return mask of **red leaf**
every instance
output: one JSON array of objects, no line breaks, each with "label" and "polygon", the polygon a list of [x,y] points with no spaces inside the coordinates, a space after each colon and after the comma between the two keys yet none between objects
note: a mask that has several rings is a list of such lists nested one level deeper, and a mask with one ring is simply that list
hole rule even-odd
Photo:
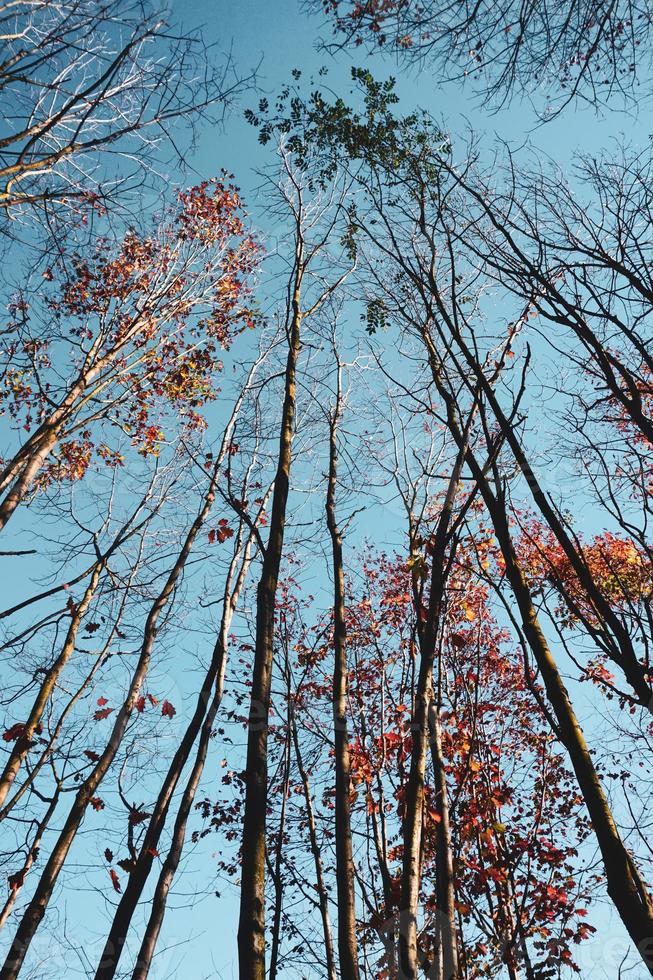
[{"label": "red leaf", "polygon": [[114,889],[117,893],[121,893],[121,887],[119,879],[117,874],[114,869],[110,869],[109,873]]},{"label": "red leaf", "polygon": [[97,704],[102,707],[108,703],[107,699],[103,697],[101,697],[97,699]]},{"label": "red leaf", "polygon": [[4,732],[2,736],[3,740],[7,742],[14,741],[22,737],[25,731],[25,724],[21,723],[16,723]]},{"label": "red leaf", "polygon": [[234,535],[234,531],[229,527],[227,521],[223,518],[218,521],[219,526],[217,530],[217,535],[219,543],[222,543],[226,540]]},{"label": "red leaf", "polygon": [[26,874],[26,869],[24,868],[8,877],[8,883],[11,891],[17,891],[23,885]]},{"label": "red leaf", "polygon": [[92,808],[96,811],[102,811],[105,807],[104,801],[98,797],[91,797],[90,801]]},{"label": "red leaf", "polygon": [[166,716],[171,718],[175,716],[176,710],[172,704],[168,701],[164,699],[161,712],[162,716]]},{"label": "red leaf", "polygon": [[113,853],[110,849],[106,848],[104,854],[105,858],[110,864],[113,860]]},{"label": "red leaf", "polygon": [[84,755],[91,761],[95,763],[99,761],[100,755],[91,750],[84,750]]},{"label": "red leaf", "polygon": [[144,711],[146,702],[145,700],[145,696],[141,695],[137,699],[135,703],[135,707],[138,712],[141,713]]},{"label": "red leaf", "polygon": [[152,695],[148,693],[147,697],[150,702],[152,706],[156,706],[158,703],[158,699]]},{"label": "red leaf", "polygon": [[117,862],[119,867],[126,872],[130,873],[135,869],[136,864],[135,860],[130,858],[131,859],[122,859]]},{"label": "red leaf", "polygon": [[105,708],[99,710],[94,713],[94,720],[98,721],[106,719],[114,710],[113,708]]},{"label": "red leaf", "polygon": [[208,533],[208,539],[210,544],[214,544],[216,540],[221,543],[234,535],[234,531],[228,526],[228,522],[225,518],[221,518],[218,522],[218,527],[215,529],[211,529]]},{"label": "red leaf", "polygon": [[147,854],[152,857],[158,857],[159,853],[157,849],[153,848],[147,848],[146,851]]}]

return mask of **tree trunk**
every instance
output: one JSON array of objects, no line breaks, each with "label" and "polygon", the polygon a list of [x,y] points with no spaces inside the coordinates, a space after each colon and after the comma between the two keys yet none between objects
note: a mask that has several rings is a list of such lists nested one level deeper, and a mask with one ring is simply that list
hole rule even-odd
[{"label": "tree trunk", "polygon": [[326,503],[326,518],[332,546],[332,565],[334,585],[333,620],[334,668],[332,690],[335,760],[335,811],[336,876],[338,903],[338,949],[341,980],[358,980],[359,974],[356,928],[355,889],[350,810],[350,753],[347,718],[348,677],[345,608],[345,584],[343,562],[342,537],[337,521],[335,501],[336,496],[338,455],[337,448],[337,428],[341,407],[340,365],[338,365],[336,406],[330,421],[329,456],[329,470]]},{"label": "tree trunk", "polygon": [[0,821],[4,815],[1,809],[28,752],[33,738],[57,682],[64,668],[74,651],[80,625],[95,595],[105,563],[103,558],[96,564],[82,598],[71,614],[71,621],[60,654],[47,672],[35,699],[22,735],[15,742],[0,778]]},{"label": "tree trunk", "polygon": [[436,826],[436,890],[439,932],[441,945],[442,971],[444,978],[457,978],[459,974],[454,869],[450,826],[448,792],[446,782],[446,774],[442,749],[442,736],[439,705],[432,698],[429,710],[429,725],[431,744],[431,755],[434,774],[435,802],[440,819]]},{"label": "tree trunk", "polygon": [[294,430],[296,398],[296,368],[301,344],[300,335],[302,319],[300,304],[303,263],[303,243],[298,230],[295,273],[288,336],[288,349],[278,458],[271,513],[269,535],[257,591],[255,647],[248,729],[245,806],[242,845],[242,867],[238,939],[240,980],[265,980],[265,875],[266,821],[268,784],[267,747],[274,640],[274,629],[276,594],[283,548]]},{"label": "tree trunk", "polygon": [[38,823],[35,834],[22,867],[15,878],[13,883],[10,887],[10,893],[0,913],[0,930],[5,926],[24,883],[26,877],[38,856],[43,836],[48,826],[51,817],[57,805],[60,793],[60,789],[58,785],[45,814]]},{"label": "tree trunk", "polygon": [[268,974],[269,980],[277,980],[277,975],[281,942],[281,930],[283,907],[283,846],[285,830],[290,778],[291,730],[291,718],[292,708],[288,674],[286,730],[286,740],[284,748],[282,794],[281,809],[277,836],[274,866],[270,863],[270,870],[274,888],[274,901],[271,940],[270,965]]},{"label": "tree trunk", "polygon": [[[412,739],[411,766],[406,788],[403,839],[404,851],[403,855],[401,897],[401,924],[399,944],[401,976],[407,980],[417,980],[419,967],[419,952],[417,946],[417,913],[421,877],[423,822],[427,749],[434,663],[442,606],[448,573],[448,556],[451,539],[452,515],[465,451],[460,447],[448,483],[446,495],[432,542],[430,588],[426,625],[418,631],[420,660],[414,709],[411,725]],[[454,933],[447,938],[449,952],[442,957],[457,968],[457,939],[454,919]],[[452,974],[447,980],[457,980],[457,972]],[[416,611],[419,622],[422,611],[421,606]]]},{"label": "tree trunk", "polygon": [[645,883],[620,836],[607,798],[564,683],[539,622],[527,581],[514,550],[505,503],[493,492],[485,470],[478,462],[472,451],[466,448],[466,439],[459,422],[454,397],[443,382],[430,336],[425,327],[422,335],[428,355],[434,383],[447,408],[448,427],[459,448],[465,449],[466,462],[487,507],[505,563],[506,573],[521,615],[524,633],[542,677],[548,698],[556,718],[561,739],[567,750],[599,844],[609,893],[629,934],[649,971],[653,976],[653,957],[651,950],[653,931],[653,904]]},{"label": "tree trunk", "polygon": [[291,718],[292,736],[298,768],[302,782],[306,807],[306,816],[311,850],[315,866],[317,890],[324,937],[326,966],[328,980],[337,980],[337,976],[327,894],[317,834],[308,775],[304,766],[299,744],[297,728],[293,712]]}]

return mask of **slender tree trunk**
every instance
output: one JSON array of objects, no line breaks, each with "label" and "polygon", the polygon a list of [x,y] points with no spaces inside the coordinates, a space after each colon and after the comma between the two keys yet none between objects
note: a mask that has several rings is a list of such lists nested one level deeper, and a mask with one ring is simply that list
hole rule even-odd
[{"label": "slender tree trunk", "polygon": [[57,805],[60,793],[58,786],[43,817],[38,823],[35,834],[22,867],[17,875],[13,876],[13,881],[10,887],[10,893],[0,913],[0,930],[5,926],[24,883],[26,877],[38,856],[43,836],[49,824],[50,819]]},{"label": "slender tree trunk", "polygon": [[292,709],[288,674],[286,730],[286,739],[284,748],[282,794],[281,808],[274,860],[274,865],[270,867],[271,874],[274,890],[274,900],[271,935],[270,965],[268,974],[269,980],[277,980],[277,976],[281,941],[281,930],[283,907],[283,850],[290,779],[291,733],[291,719]]},{"label": "slender tree trunk", "polygon": [[298,229],[295,271],[288,335],[288,346],[278,459],[271,511],[269,535],[257,591],[255,647],[248,729],[245,806],[242,845],[242,867],[238,939],[240,980],[265,980],[265,936],[266,820],[268,785],[267,747],[274,640],[275,605],[284,538],[295,419],[297,362],[300,350],[302,314],[300,304],[304,257],[301,229]]},{"label": "slender tree trunk", "polygon": [[432,698],[429,710],[429,726],[431,745],[431,755],[433,767],[436,809],[440,819],[436,826],[436,889],[439,931],[441,938],[442,960],[442,969],[444,980],[459,976],[454,867],[449,812],[449,804],[444,761],[442,750],[442,736],[439,704]]},{"label": "slender tree trunk", "polygon": [[342,537],[337,521],[336,510],[337,468],[338,462],[337,429],[341,408],[340,364],[338,366],[337,397],[334,411],[330,421],[329,456],[329,468],[326,503],[326,518],[332,546],[332,565],[334,585],[333,619],[334,667],[332,693],[335,757],[335,811],[336,874],[338,903],[338,949],[341,980],[358,980],[359,974],[356,928],[355,887],[351,826],[350,799],[350,753],[347,718],[348,677],[345,608],[345,583],[343,563]]},{"label": "slender tree trunk", "polygon": [[[427,750],[434,661],[442,607],[448,572],[448,561],[453,509],[464,457],[464,449],[459,450],[449,481],[445,498],[432,544],[430,588],[426,625],[418,632],[420,660],[411,729],[412,735],[411,765],[406,790],[403,835],[403,854],[401,900],[401,924],[399,944],[401,977],[407,980],[417,980],[419,967],[419,953],[417,945],[417,914],[421,877],[423,825]],[[453,934],[442,938],[448,942],[449,950],[443,953],[443,960],[457,968],[456,928]],[[448,980],[458,980],[457,973],[452,973]],[[419,619],[422,608],[416,610]]]},{"label": "slender tree trunk", "polygon": [[291,718],[292,736],[298,768],[302,782],[306,807],[306,816],[311,850],[315,867],[318,898],[323,931],[325,950],[325,962],[328,980],[337,980],[333,941],[328,904],[328,896],[326,888],[313,808],[309,779],[303,761],[300,748],[296,722],[293,711]]},{"label": "slender tree trunk", "polygon": [[60,654],[47,672],[35,699],[21,736],[15,741],[0,778],[0,821],[5,814],[1,810],[30,747],[33,738],[53,691],[64,668],[74,651],[80,625],[95,595],[105,564],[104,558],[96,564],[82,598],[71,614],[71,621]]},{"label": "slender tree trunk", "polygon": [[503,961],[506,965],[509,980],[521,980],[521,975],[518,963],[518,957],[516,953],[517,943],[518,927],[514,920],[510,898],[506,888],[497,884],[497,899],[500,907],[502,954]]},{"label": "slender tree trunk", "polygon": [[[515,895],[513,875],[509,871],[509,861],[501,834],[495,832],[495,845],[500,864],[507,871],[505,881],[497,881],[495,890],[497,901],[497,930],[501,946],[501,955],[509,976],[509,980],[521,980],[520,964],[523,958],[523,951],[526,947],[520,909]],[[529,968],[529,964],[527,960],[524,964],[527,980],[532,980],[532,972]],[[492,807],[492,823],[499,823],[499,815],[494,807]]]},{"label": "slender tree trunk", "polygon": [[[502,833],[494,832],[495,846],[501,865],[507,870],[505,881],[496,883],[497,902],[500,914],[498,918],[502,948],[502,955],[509,974],[509,980],[521,980],[520,965],[524,968],[527,980],[534,980],[533,972],[523,927],[523,910],[520,906],[515,890],[515,882]],[[499,813],[493,804],[492,809],[492,823],[499,823]]]},{"label": "slender tree trunk", "polygon": [[382,925],[383,933],[381,938],[386,949],[387,967],[391,978],[397,975],[398,956],[397,933],[396,898],[393,892],[393,881],[389,868],[386,825],[384,806],[383,784],[379,773],[377,773],[377,788],[379,796],[379,809],[378,814],[373,812],[369,816],[372,826],[375,849],[381,878],[384,906],[384,915]]},{"label": "slender tree trunk", "polygon": [[221,703],[223,690],[223,679],[218,679],[213,698],[203,724],[194,765],[190,774],[176,815],[171,842],[168,853],[160,871],[150,908],[150,914],[132,975],[133,980],[145,980],[149,972],[164,918],[168,895],[182,856],[188,820],[204,768],[211,736],[212,727]]},{"label": "slender tree trunk", "polygon": [[426,695],[421,693],[421,689],[429,686],[430,669],[423,660],[420,671],[411,728],[413,744],[409,777],[406,788],[403,830],[403,850],[399,944],[401,980],[417,980],[419,964],[417,940],[417,913],[421,876],[421,850],[426,763]]}]

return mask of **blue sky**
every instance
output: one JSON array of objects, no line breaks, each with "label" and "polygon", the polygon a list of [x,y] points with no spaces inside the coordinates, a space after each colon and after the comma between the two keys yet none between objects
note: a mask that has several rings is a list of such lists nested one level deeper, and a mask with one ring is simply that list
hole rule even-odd
[{"label": "blue sky", "polygon": [[[329,39],[328,28],[320,17],[307,15],[300,0],[236,0],[216,0],[208,1],[172,0],[173,13],[187,25],[200,27],[204,40],[225,49],[232,43],[235,61],[243,73],[257,66],[260,87],[265,92],[272,92],[289,80],[291,69],[298,68],[308,77],[324,65],[330,70],[326,83],[343,95],[350,89],[350,67],[365,64],[378,76],[399,75],[397,89],[406,108],[417,106],[425,108],[441,119],[452,136],[464,135],[468,127],[487,138],[489,147],[494,138],[508,141],[516,148],[528,140],[540,154],[549,155],[564,167],[575,152],[594,152],[613,141],[646,144],[652,126],[623,112],[612,112],[598,117],[591,108],[571,107],[550,124],[539,125],[533,109],[526,101],[514,99],[510,107],[492,115],[482,107],[472,87],[451,83],[440,86],[432,68],[401,70],[392,57],[357,49],[341,52],[335,58],[318,47],[319,38]],[[251,181],[249,171],[265,159],[265,152],[256,146],[256,133],[246,125],[237,110],[227,122],[225,132],[202,133],[193,162],[199,173],[208,177],[216,167],[225,166],[233,171],[245,190]],[[254,95],[243,100],[245,104],[257,100]]]}]

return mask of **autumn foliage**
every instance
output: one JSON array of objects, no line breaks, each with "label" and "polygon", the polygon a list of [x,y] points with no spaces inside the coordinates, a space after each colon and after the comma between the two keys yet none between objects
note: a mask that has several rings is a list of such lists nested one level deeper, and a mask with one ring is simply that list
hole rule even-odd
[{"label": "autumn foliage", "polygon": [[[144,456],[156,456],[175,418],[189,431],[205,425],[200,409],[216,397],[216,379],[222,367],[220,355],[240,332],[254,324],[249,281],[259,253],[255,242],[245,227],[243,209],[236,187],[221,177],[179,193],[177,207],[161,219],[155,219],[149,232],[128,231],[121,243],[100,238],[91,256],[74,255],[43,270],[47,288],[32,304],[25,295],[10,304],[11,319],[3,341],[3,410],[26,437],[14,457],[5,459],[1,485],[6,486],[38,460],[29,484],[44,488],[56,481],[81,479],[93,460],[112,467],[123,465],[126,445]],[[64,368],[56,382],[41,376],[59,364]],[[47,329],[36,332],[45,317]]]}]

